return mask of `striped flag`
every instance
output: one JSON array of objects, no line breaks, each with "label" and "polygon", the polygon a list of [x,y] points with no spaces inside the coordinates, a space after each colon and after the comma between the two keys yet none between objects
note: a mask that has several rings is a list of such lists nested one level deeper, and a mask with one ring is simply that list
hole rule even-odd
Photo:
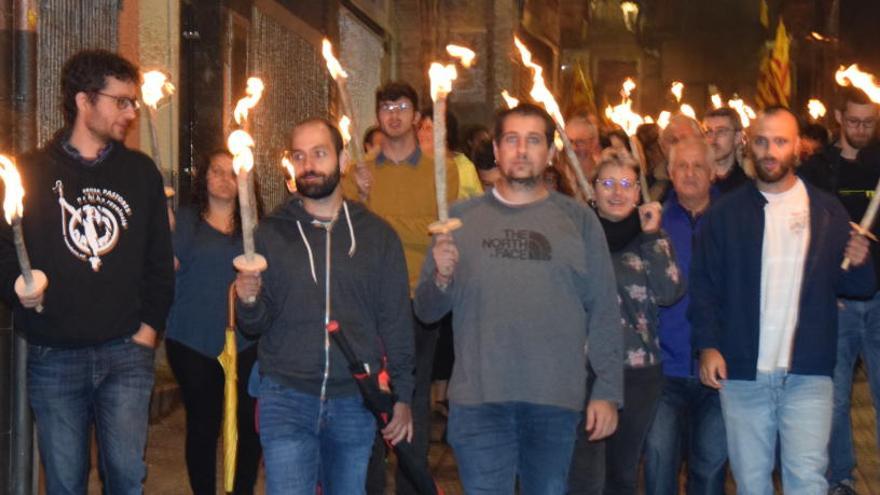
[{"label": "striped flag", "polygon": [[784,23],[780,18],[777,29],[775,42],[772,49],[764,57],[761,64],[757,88],[757,106],[762,109],[772,105],[790,106],[791,82],[789,49],[790,43]]}]

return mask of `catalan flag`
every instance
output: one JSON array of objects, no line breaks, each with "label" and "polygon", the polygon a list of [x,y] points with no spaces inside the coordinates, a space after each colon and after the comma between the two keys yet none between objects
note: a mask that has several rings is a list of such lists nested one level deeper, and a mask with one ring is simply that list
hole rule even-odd
[{"label": "catalan flag", "polygon": [[777,105],[789,107],[791,92],[790,59],[789,52],[790,41],[783,21],[780,19],[777,29],[775,41],[772,48],[765,56],[761,64],[757,88],[757,106],[762,109],[771,106]]}]

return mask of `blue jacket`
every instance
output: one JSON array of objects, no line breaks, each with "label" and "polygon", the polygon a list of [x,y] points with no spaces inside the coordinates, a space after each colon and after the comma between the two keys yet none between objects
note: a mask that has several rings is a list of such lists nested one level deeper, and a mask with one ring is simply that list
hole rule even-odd
[{"label": "blue jacket", "polygon": [[[765,199],[754,183],[749,183],[721,198],[705,216],[690,268],[690,304],[688,315],[693,331],[693,345],[695,350],[714,348],[719,350],[725,359],[729,379],[755,380],[759,345],[760,291]],[[840,268],[849,234],[849,216],[837,199],[806,183],[810,206],[810,238],[804,269],[798,320],[792,353],[791,373],[832,376],[835,363],[837,338],[837,296],[865,297],[874,293],[876,284],[870,260],[863,266],[844,272]]]},{"label": "blue jacket", "polygon": [[[688,292],[679,301],[669,307],[660,307],[659,314],[658,336],[661,352],[663,371],[666,376],[679,377],[694,377],[696,368],[691,345],[691,327],[686,314],[690,299]],[[669,194],[663,206],[662,227],[672,242],[683,283],[687,283],[693,248],[697,234],[702,227],[704,214],[694,219],[679,202],[673,189]]]}]

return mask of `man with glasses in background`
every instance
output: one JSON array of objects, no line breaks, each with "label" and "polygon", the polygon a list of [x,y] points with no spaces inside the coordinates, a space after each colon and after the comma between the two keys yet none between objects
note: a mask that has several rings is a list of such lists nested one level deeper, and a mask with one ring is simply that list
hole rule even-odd
[{"label": "man with glasses in background", "polygon": [[[361,199],[369,209],[391,225],[402,241],[409,279],[411,295],[415,289],[420,269],[431,241],[427,226],[438,218],[436,199],[433,156],[424,153],[419,149],[415,126],[419,122],[418,95],[411,85],[400,82],[389,82],[376,91],[376,110],[378,124],[383,136],[379,152],[366,163],[371,179],[367,187],[350,172],[343,183],[346,197],[353,199]],[[431,377],[439,325],[425,325],[416,318],[415,329],[416,380],[411,404],[413,419],[413,445],[419,460],[426,469],[430,435],[430,399]],[[380,444],[376,446],[371,461],[367,483],[367,493],[384,493],[385,468]],[[457,168],[451,160],[447,160],[447,200],[451,203],[456,200],[459,184]],[[396,490],[398,494],[418,493],[407,478],[397,473]],[[401,397],[402,401],[409,403],[410,397]]]},{"label": "man with glasses in background", "polygon": [[703,125],[707,142],[711,146],[715,157],[714,172],[715,178],[714,187],[719,193],[724,194],[736,188],[749,180],[737,158],[737,149],[743,145],[743,128],[738,112],[728,107],[722,107],[708,111],[703,120]]},{"label": "man with glasses in background", "polygon": [[13,308],[16,327],[28,340],[27,391],[36,422],[39,450],[44,468],[47,494],[87,494],[92,423],[95,428],[105,494],[142,494],[146,470],[144,455],[147,437],[149,403],[154,380],[154,350],[173,299],[174,275],[171,241],[162,177],[151,158],[122,144],[137,115],[139,68],[114,53],[92,49],[71,56],[61,72],[62,106],[65,125],[45,147],[22,156],[19,164],[25,195],[23,227],[33,265],[45,271],[50,284],[34,294],[16,296],[12,286],[20,273],[9,227],[0,228],[0,281],[3,299]]},{"label": "man with glasses in background", "polygon": [[[880,176],[880,151],[876,137],[878,117],[878,105],[872,102],[863,91],[853,88],[842,88],[835,117],[841,129],[838,140],[810,158],[798,171],[802,178],[838,197],[848,212],[853,222],[859,222],[864,214]],[[861,355],[867,371],[876,416],[880,399],[880,292],[865,300],[839,298],[837,358],[833,379],[834,385],[834,404],[829,452],[830,462],[828,480],[834,494],[853,494],[853,472],[855,465],[850,414],[853,373],[857,358]],[[880,250],[874,241],[869,249],[880,281]],[[872,232],[877,233],[876,222]]]}]

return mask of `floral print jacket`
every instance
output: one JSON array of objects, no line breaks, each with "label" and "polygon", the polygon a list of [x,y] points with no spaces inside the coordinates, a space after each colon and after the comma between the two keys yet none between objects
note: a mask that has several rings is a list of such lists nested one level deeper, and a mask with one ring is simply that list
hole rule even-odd
[{"label": "floral print jacket", "polygon": [[660,352],[657,334],[658,316],[658,306],[670,306],[682,297],[685,291],[685,286],[678,267],[671,242],[663,231],[654,234],[640,233],[622,250],[611,253],[617,281],[618,293],[624,338],[624,363],[626,368],[636,368],[656,365],[660,364]]}]

